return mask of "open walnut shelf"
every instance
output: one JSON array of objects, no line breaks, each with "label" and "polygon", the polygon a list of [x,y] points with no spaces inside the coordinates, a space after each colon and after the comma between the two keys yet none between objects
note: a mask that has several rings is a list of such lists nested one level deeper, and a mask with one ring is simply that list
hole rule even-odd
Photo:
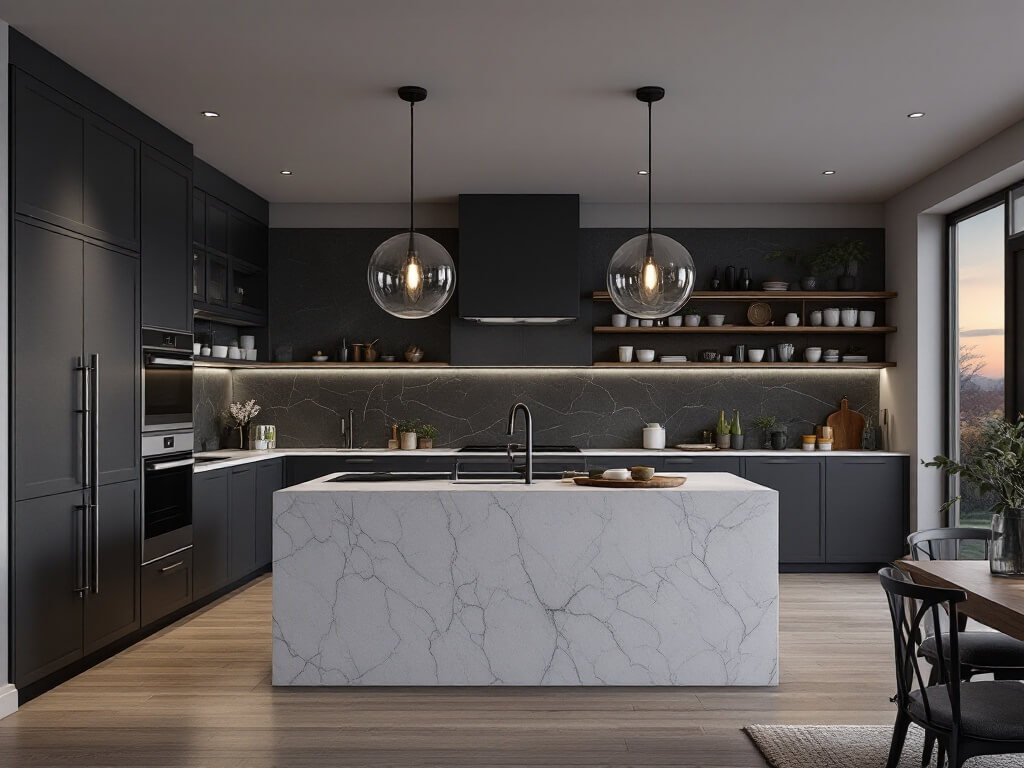
[{"label": "open walnut shelf", "polygon": [[[875,301],[896,298],[898,293],[894,291],[693,291],[691,300],[749,301],[760,300],[810,301]],[[611,301],[607,291],[594,291],[591,298],[596,301]]]},{"label": "open walnut shelf", "polygon": [[636,333],[675,334],[777,334],[791,333],[798,334],[884,334],[896,332],[896,327],[890,326],[853,327],[803,326],[792,326],[778,325],[766,326],[725,325],[721,326],[688,326],[672,327],[668,326],[634,327],[594,326],[593,333],[608,334]]},{"label": "open walnut shelf", "polygon": [[628,363],[612,362],[594,362],[593,367],[600,368],[693,369],[743,369],[748,370],[757,369],[816,370],[828,369],[833,370],[869,370],[895,367],[897,363],[891,362],[844,363],[812,363],[795,361],[791,362],[763,362],[759,363],[745,362],[741,363],[733,362],[726,363],[722,362],[717,363],[693,361],[682,363],[662,363],[658,362],[646,363],[632,362]]}]

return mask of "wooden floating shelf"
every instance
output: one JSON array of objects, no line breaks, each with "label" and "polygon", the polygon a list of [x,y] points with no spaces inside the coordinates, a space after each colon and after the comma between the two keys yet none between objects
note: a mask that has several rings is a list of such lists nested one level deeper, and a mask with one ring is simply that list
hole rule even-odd
[{"label": "wooden floating shelf", "polygon": [[320,362],[279,362],[208,359],[196,358],[195,367],[216,368],[249,369],[404,369],[447,368],[451,366],[447,363],[441,362],[422,362],[418,363],[398,362]]},{"label": "wooden floating shelf", "polygon": [[[778,300],[801,301],[809,300],[832,301],[842,301],[846,300],[873,301],[896,298],[898,294],[894,291],[694,291],[690,300],[750,301],[759,300]],[[593,301],[611,301],[607,291],[595,291],[592,295]]]},{"label": "wooden floating shelf", "polygon": [[632,362],[628,363],[612,362],[597,362],[592,365],[596,368],[696,369],[786,369],[790,370],[799,369],[813,370],[818,369],[844,370],[861,369],[871,370],[895,367],[897,363],[891,362],[845,363],[773,362],[763,362],[759,363],[745,362],[715,363],[694,361],[682,363],[662,363],[658,362],[646,363]]},{"label": "wooden floating shelf", "polygon": [[803,326],[755,326],[725,325],[723,326],[690,326],[672,327],[668,326],[634,327],[594,326],[593,333],[608,334],[631,334],[635,333],[676,334],[782,334],[786,333],[801,334],[886,334],[896,332],[896,327],[890,326],[851,327]]}]

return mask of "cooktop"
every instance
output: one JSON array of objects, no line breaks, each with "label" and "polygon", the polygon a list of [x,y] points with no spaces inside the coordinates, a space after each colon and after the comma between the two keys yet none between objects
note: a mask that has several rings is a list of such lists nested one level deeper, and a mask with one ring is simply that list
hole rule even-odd
[{"label": "cooktop", "polygon": [[[536,444],[532,447],[535,453],[578,453],[582,451],[578,446]],[[507,448],[506,444],[484,445],[479,444],[463,446],[458,452],[479,453],[505,453]],[[519,451],[523,450],[523,446],[520,446]]]}]

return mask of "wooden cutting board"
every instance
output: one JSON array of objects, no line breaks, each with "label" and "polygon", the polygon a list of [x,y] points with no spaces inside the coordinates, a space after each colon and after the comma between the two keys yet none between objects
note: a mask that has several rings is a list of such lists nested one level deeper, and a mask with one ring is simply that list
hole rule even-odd
[{"label": "wooden cutting board", "polygon": [[833,450],[853,450],[860,449],[865,425],[865,418],[857,412],[849,409],[848,399],[844,396],[841,402],[840,410],[830,415],[827,419],[826,424],[833,429]]},{"label": "wooden cutting board", "polygon": [[646,481],[622,480],[611,480],[600,478],[573,478],[576,485],[605,488],[672,488],[682,486],[685,482],[687,477],[677,477],[655,476],[650,480]]}]

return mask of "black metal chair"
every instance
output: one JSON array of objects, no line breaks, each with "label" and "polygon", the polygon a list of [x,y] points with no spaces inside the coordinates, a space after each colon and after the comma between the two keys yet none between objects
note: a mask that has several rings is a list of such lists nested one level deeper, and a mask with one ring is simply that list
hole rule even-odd
[{"label": "black metal chair", "polygon": [[[1024,685],[1014,681],[963,682],[961,678],[957,604],[967,599],[964,591],[921,586],[911,582],[898,568],[886,567],[877,572],[886,594],[893,626],[897,687],[897,710],[887,768],[897,768],[910,724],[915,723],[939,743],[938,767],[942,766],[947,754],[950,768],[960,768],[967,759],[980,755],[1024,753]],[[950,618],[949,632],[935,636],[939,652],[936,656],[939,684],[926,686],[918,662],[923,623],[927,616],[937,626],[943,608]],[[947,638],[949,650],[943,653]]]}]

